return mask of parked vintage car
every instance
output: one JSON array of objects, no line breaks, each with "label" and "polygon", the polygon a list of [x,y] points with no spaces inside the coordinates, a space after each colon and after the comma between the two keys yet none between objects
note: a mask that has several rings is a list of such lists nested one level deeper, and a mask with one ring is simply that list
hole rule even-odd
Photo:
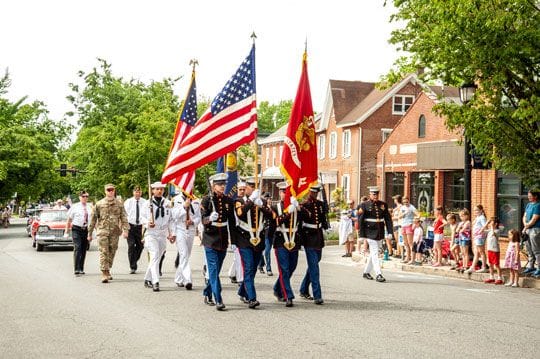
[{"label": "parked vintage car", "polygon": [[30,209],[26,210],[27,221],[26,230],[28,237],[32,237],[33,247],[35,247],[34,234],[32,230],[34,221],[39,219],[39,215],[41,211],[41,209]]},{"label": "parked vintage car", "polygon": [[71,225],[66,239],[64,236],[64,232],[67,221],[67,210],[63,209],[56,210],[54,209],[46,209],[41,212],[37,220],[32,223],[32,231],[37,251],[43,251],[45,246],[73,246],[73,242],[71,232]]}]

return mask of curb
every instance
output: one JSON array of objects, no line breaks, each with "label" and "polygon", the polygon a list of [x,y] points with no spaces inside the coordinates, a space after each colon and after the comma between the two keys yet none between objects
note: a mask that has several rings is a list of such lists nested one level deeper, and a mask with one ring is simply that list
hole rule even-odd
[{"label": "curb", "polygon": [[[483,282],[484,280],[489,278],[489,273],[482,273],[462,274],[456,271],[450,270],[448,266],[438,267],[433,267],[425,265],[423,266],[417,266],[400,263],[396,260],[381,260],[381,267],[383,268],[400,270],[404,272],[410,272],[453,278],[478,282]],[[521,288],[529,288],[540,289],[540,280],[530,277],[519,277],[519,284]],[[365,258],[356,252],[351,257],[353,261],[362,263]],[[508,278],[508,270],[502,268],[503,281]]]}]

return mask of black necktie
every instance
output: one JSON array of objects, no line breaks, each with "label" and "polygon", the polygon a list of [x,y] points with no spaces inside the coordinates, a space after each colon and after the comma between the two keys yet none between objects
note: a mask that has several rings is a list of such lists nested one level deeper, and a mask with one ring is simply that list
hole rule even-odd
[{"label": "black necktie", "polygon": [[140,212],[139,204],[139,200],[136,200],[136,222],[137,226],[139,224]]}]

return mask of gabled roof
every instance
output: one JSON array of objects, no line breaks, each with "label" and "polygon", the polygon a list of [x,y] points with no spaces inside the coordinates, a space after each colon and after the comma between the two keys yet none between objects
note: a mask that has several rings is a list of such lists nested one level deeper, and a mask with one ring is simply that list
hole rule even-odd
[{"label": "gabled roof", "polygon": [[380,90],[375,88],[351,111],[340,121],[337,122],[337,127],[345,127],[361,123],[370,116],[378,109],[390,99],[406,85],[410,82],[416,83],[418,80],[416,74],[410,74],[402,80],[391,87],[384,90]]},{"label": "gabled roof", "polygon": [[317,128],[317,131],[325,130],[328,126],[328,122],[332,114],[332,109],[335,116],[336,121],[339,122],[359,103],[374,89],[375,83],[359,81],[354,81],[334,80],[330,79],[322,117],[322,120]]},{"label": "gabled roof", "polygon": [[438,86],[430,85],[426,87],[428,87],[432,94],[435,98],[435,100],[445,102],[452,102],[460,104],[461,102],[459,94],[459,89],[455,87],[445,86]]}]

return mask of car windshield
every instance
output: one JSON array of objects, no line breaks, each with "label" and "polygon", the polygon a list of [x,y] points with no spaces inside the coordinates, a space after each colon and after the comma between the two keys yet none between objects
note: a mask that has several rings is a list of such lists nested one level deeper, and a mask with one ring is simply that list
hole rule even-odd
[{"label": "car windshield", "polygon": [[59,222],[66,221],[67,219],[67,211],[43,211],[40,216],[40,220],[43,222]]}]

